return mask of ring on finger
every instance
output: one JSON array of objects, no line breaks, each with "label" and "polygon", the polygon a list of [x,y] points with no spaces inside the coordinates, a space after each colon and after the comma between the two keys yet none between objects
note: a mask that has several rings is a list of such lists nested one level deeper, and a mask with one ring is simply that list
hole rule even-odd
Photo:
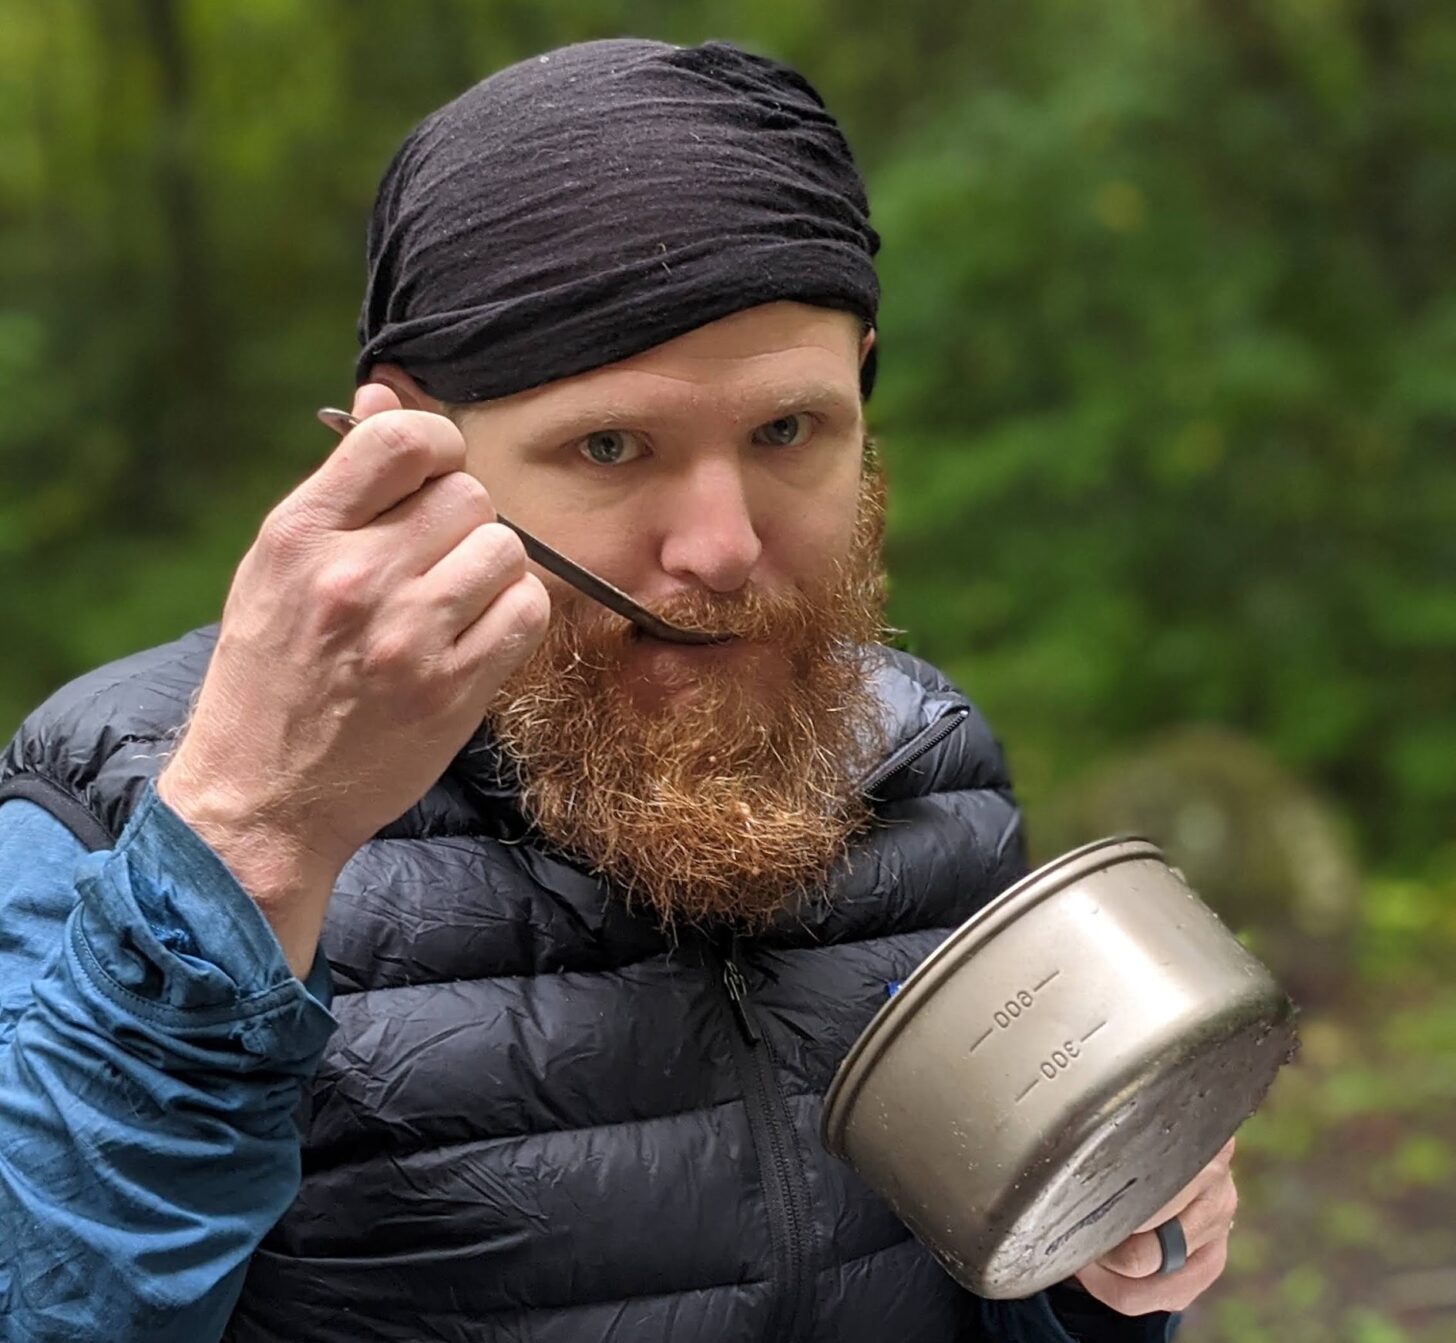
[{"label": "ring on finger", "polygon": [[1154,1229],[1162,1251],[1162,1261],[1154,1276],[1168,1276],[1182,1269],[1187,1261],[1187,1244],[1182,1225],[1175,1215]]}]

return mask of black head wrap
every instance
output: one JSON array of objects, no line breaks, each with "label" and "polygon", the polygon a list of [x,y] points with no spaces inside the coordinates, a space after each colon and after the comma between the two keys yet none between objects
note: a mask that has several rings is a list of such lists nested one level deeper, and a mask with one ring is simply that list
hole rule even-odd
[{"label": "black head wrap", "polygon": [[[502,396],[627,358],[716,319],[774,300],[794,300],[848,311],[873,325],[879,290],[872,260],[880,241],[870,225],[864,187],[842,133],[807,80],[780,63],[717,42],[687,49],[633,38],[571,45],[499,71],[432,115],[413,131],[388,166],[369,227],[369,280],[359,324],[359,381],[375,361],[397,361],[431,396],[457,403]],[[861,376],[866,396],[874,377],[873,351]]]}]

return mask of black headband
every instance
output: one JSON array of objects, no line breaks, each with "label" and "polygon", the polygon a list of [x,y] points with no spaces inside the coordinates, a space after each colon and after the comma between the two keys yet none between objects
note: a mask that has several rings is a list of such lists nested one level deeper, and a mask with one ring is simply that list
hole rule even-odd
[{"label": "black headband", "polygon": [[[497,72],[431,116],[412,132],[385,172],[370,224],[368,286],[359,321],[358,381],[379,361],[397,361],[429,394],[450,403],[503,396],[629,357],[721,317],[770,301],[794,300],[847,311],[874,325],[879,291],[872,260],[880,242],[869,222],[864,188],[844,138],[808,81],[783,65],[719,42],[686,49],[632,38],[568,46]],[[860,377],[867,396],[874,381],[873,351]]]}]

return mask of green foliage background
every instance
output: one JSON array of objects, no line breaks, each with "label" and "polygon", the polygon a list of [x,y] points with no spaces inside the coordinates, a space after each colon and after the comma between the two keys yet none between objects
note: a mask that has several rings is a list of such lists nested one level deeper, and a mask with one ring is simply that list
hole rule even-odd
[{"label": "green foliage background", "polygon": [[[1412,1055],[1452,1047],[1456,1000],[1405,968],[1450,947],[1456,740],[1456,8],[1440,0],[906,0],[694,0],[413,0],[409,5],[337,0],[0,0],[0,733],[56,685],[91,665],[213,619],[258,520],[331,446],[311,411],[348,396],[365,221],[378,173],[413,122],[494,67],[564,41],[633,32],[686,42],[727,36],[795,63],[817,83],[860,156],[883,237],[882,381],[869,409],[891,474],[893,616],[913,648],[943,665],[978,699],[1007,743],[1031,814],[1096,761],[1175,724],[1218,723],[1248,733],[1340,807],[1375,878],[1361,917],[1374,960],[1351,969],[1374,1012],[1395,979],[1426,986],[1414,1010],[1428,1033],[1382,1018]],[[1316,1049],[1298,1115],[1252,1131],[1282,1161],[1305,1128],[1366,1115],[1350,1098],[1392,1082],[1355,1061],[1374,1036]],[[1214,1324],[1243,1340],[1296,1340],[1324,1297],[1316,1261],[1256,1292],[1268,1264],[1235,1264],[1248,1288]],[[1360,1343],[1428,1336],[1389,1312],[1356,1303],[1329,1316]],[[1446,1139],[1411,1117],[1390,1142],[1432,1141],[1408,1160],[1422,1189],[1452,1178]],[[1425,1069],[1404,1104],[1450,1115],[1456,1080]],[[1348,1216],[1348,1236],[1379,1244],[1384,1223]]]}]

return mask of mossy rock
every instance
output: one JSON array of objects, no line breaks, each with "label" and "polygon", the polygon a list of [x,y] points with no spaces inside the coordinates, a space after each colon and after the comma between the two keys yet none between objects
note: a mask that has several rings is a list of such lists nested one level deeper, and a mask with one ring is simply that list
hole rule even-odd
[{"label": "mossy rock", "polygon": [[1039,863],[1080,844],[1114,834],[1142,834],[1157,843],[1203,899],[1244,943],[1267,963],[1297,1001],[1327,1000],[1338,993],[1349,963],[1350,943],[1361,880],[1352,847],[1332,811],[1256,742],[1220,728],[1186,728],[1155,738],[1140,750],[1103,762],[1052,799],[1044,811],[1028,819],[1035,861]]}]

